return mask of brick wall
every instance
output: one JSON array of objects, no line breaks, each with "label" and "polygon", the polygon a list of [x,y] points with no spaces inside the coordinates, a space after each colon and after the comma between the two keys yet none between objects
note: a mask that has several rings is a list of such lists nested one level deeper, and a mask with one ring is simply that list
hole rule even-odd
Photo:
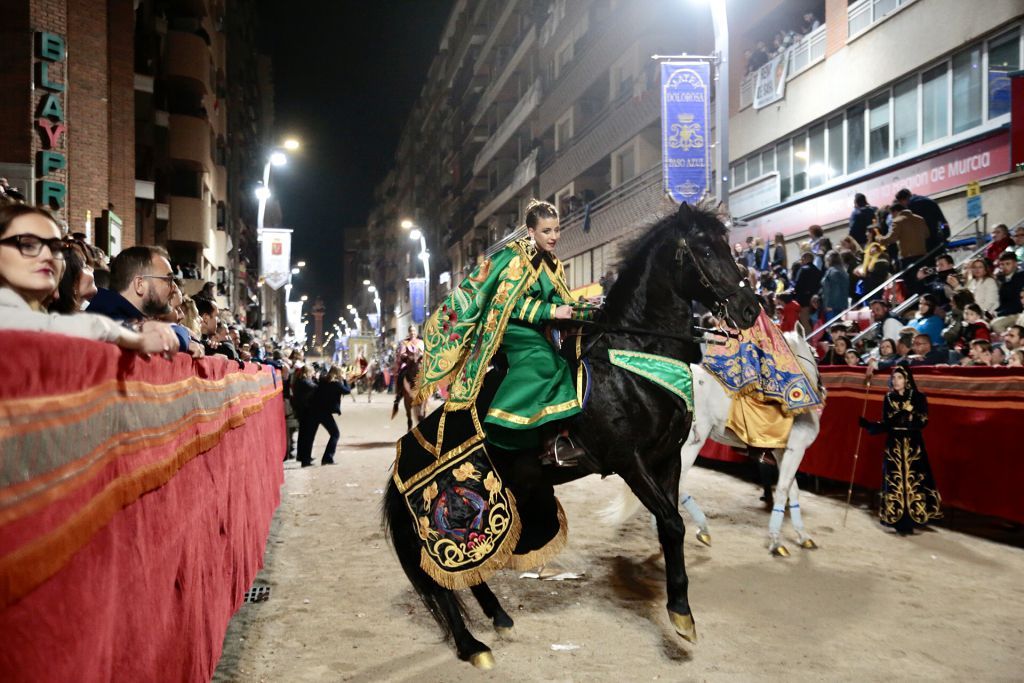
[{"label": "brick wall", "polygon": [[108,97],[108,200],[113,210],[123,221],[123,247],[134,246],[136,235],[135,222],[134,89],[134,16],[132,0],[108,0],[107,27]]},{"label": "brick wall", "polygon": [[848,32],[848,0],[826,0],[825,12],[826,32],[826,58],[830,57],[845,46]]},{"label": "brick wall", "polygon": [[90,0],[67,0],[68,31],[67,35],[69,80],[67,102],[69,141],[69,176],[67,218],[73,230],[82,229],[87,211],[91,211],[94,221],[108,206],[109,159],[108,154],[109,134],[107,64],[107,4]]}]

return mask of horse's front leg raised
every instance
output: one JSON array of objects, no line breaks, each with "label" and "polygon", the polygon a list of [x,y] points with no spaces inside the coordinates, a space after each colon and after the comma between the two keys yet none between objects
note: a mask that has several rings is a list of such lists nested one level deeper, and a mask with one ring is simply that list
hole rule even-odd
[{"label": "horse's front leg raised", "polygon": [[678,488],[679,462],[673,451],[660,461],[669,463],[655,479],[643,466],[638,456],[636,469],[621,475],[639,499],[655,517],[666,568],[667,609],[673,626],[678,634],[690,643],[695,643],[697,638],[695,626],[688,600],[688,578],[686,574],[683,551],[683,542],[685,530],[682,518],[678,510]]}]

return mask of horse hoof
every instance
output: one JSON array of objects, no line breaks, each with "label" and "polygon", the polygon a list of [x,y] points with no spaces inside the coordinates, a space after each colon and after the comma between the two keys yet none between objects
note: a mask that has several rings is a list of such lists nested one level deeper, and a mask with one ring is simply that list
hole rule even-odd
[{"label": "horse hoof", "polygon": [[669,610],[669,617],[677,634],[687,641],[695,644],[697,641],[697,634],[694,621],[691,615],[682,615]]},{"label": "horse hoof", "polygon": [[503,640],[510,641],[516,640],[516,632],[514,627],[495,626],[495,631],[498,637]]},{"label": "horse hoof", "polygon": [[818,547],[812,539],[809,538],[800,543],[800,548],[811,550],[818,549]]},{"label": "horse hoof", "polygon": [[783,545],[779,545],[779,546],[772,548],[771,552],[773,556],[786,558],[790,556],[790,553],[787,548]]},{"label": "horse hoof", "polygon": [[470,663],[476,668],[483,670],[490,670],[494,668],[495,664],[495,660],[491,651],[481,651],[470,656]]},{"label": "horse hoof", "polygon": [[704,530],[699,530],[696,536],[697,540],[706,546],[710,547],[712,546],[710,533]]}]

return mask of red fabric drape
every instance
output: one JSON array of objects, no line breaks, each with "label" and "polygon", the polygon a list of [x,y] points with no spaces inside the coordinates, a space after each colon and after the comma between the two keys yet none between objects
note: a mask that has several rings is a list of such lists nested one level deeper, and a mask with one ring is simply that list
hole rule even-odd
[{"label": "red fabric drape", "polygon": [[[0,478],[0,528],[0,567],[8,601],[0,610],[0,680],[62,681],[121,680],[209,680],[218,661],[227,624],[260,569],[272,514],[279,503],[285,433],[280,385],[270,369],[212,359],[195,362],[181,353],[172,361],[140,358],[107,345],[50,335],[0,332],[0,447],[4,450]],[[59,536],[69,527],[88,530],[88,537],[67,539],[76,548],[53,573],[22,595],[11,575],[46,576],[48,556],[31,560],[31,551]],[[25,508],[25,487],[45,480],[61,467],[74,487],[51,486],[45,500]],[[18,411],[38,400],[38,409],[26,421]],[[103,495],[120,486],[114,505]],[[31,448],[33,443],[45,444],[45,453]],[[88,470],[80,465],[95,461],[101,464]],[[77,400],[91,390],[90,401]],[[175,422],[159,423],[165,414]]]},{"label": "red fabric drape", "polygon": [[[930,462],[944,505],[1024,523],[1024,428],[1024,370],[1013,368],[926,368],[913,369],[919,389],[928,396],[930,421],[923,433]],[[888,373],[877,373],[868,392],[864,392],[864,368],[829,366],[820,369],[828,394],[820,436],[805,455],[799,471],[843,482],[850,480],[859,430],[858,419],[867,403],[867,419],[881,420],[881,404],[887,389]],[[862,433],[855,482],[863,487],[880,487],[884,435],[872,436]],[[731,461],[742,459],[729,448],[709,441],[700,454],[707,458]]]}]

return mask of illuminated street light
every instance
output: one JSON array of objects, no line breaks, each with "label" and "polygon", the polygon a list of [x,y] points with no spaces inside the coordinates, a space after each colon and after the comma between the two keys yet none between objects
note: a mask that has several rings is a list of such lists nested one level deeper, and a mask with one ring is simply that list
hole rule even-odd
[{"label": "illuminated street light", "polygon": [[371,281],[367,279],[364,279],[362,282],[363,285],[370,285],[371,283]]},{"label": "illuminated street light", "polygon": [[299,149],[301,145],[298,140],[293,138],[289,138],[284,141],[283,146],[286,150],[291,151],[295,151]]},{"label": "illuminated street light", "polygon": [[414,227],[413,221],[409,219],[403,219],[400,224],[403,229],[408,230]]},{"label": "illuminated street light", "polygon": [[306,266],[306,262],[301,260],[296,263],[297,267],[302,268]]},{"label": "illuminated street light", "polygon": [[259,201],[263,204],[270,198],[271,194],[269,188],[263,185],[259,185],[255,191],[255,195]]},{"label": "illuminated street light", "polygon": [[283,152],[275,151],[271,155],[269,159],[272,165],[278,167],[285,166],[288,161],[287,157]]},{"label": "illuminated street light", "polygon": [[308,300],[308,296],[306,295],[302,295],[299,300],[304,302]]},{"label": "illuminated street light", "polygon": [[295,267],[291,269],[291,273],[294,275],[296,275],[300,273],[300,269],[301,268]]}]

